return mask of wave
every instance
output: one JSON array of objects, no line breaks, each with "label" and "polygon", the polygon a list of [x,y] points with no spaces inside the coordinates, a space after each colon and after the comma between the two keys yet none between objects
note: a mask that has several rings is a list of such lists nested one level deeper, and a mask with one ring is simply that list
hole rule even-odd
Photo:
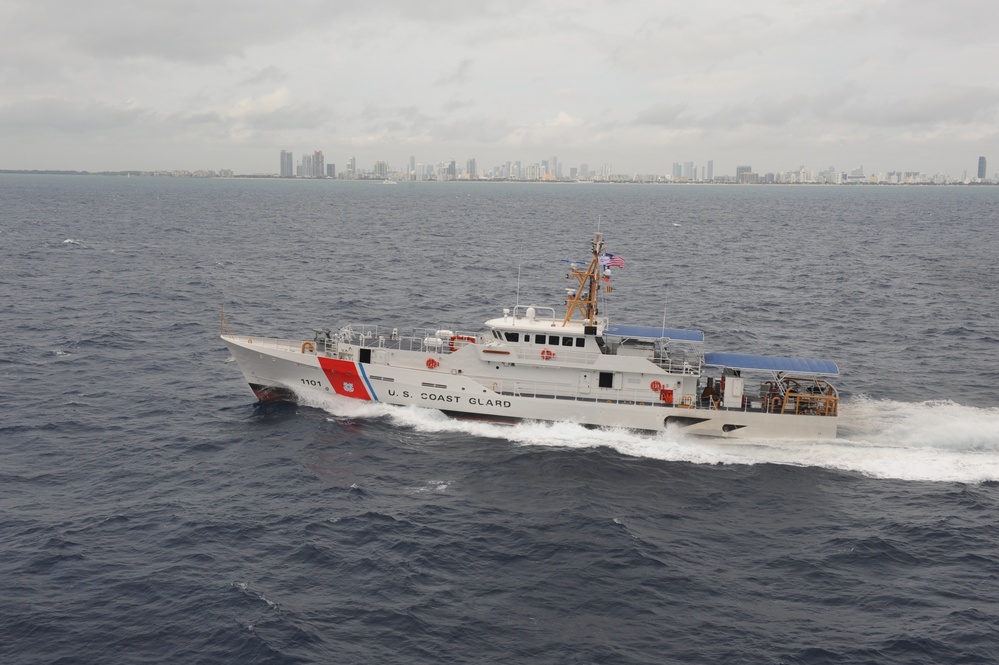
[{"label": "wave", "polygon": [[698,464],[775,464],[824,468],[858,473],[869,477],[918,481],[979,483],[999,480],[999,408],[975,408],[947,401],[912,403],[870,399],[861,395],[844,403],[841,413],[838,440],[731,440],[686,436],[672,429],[652,436],[625,429],[592,429],[570,422],[526,422],[508,425],[453,419],[437,411],[414,407],[399,407],[338,397],[309,405],[324,409],[337,420],[384,419],[393,425],[424,433],[452,433],[506,440],[518,445],[569,448],[608,447],[628,456]]}]

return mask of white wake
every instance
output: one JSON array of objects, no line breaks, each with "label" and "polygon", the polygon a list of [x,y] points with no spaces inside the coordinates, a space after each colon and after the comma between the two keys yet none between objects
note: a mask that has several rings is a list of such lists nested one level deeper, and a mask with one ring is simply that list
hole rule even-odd
[{"label": "white wake", "polygon": [[605,446],[630,456],[705,464],[754,464],[769,463],[845,470],[877,478],[974,483],[999,480],[999,408],[975,408],[944,401],[908,403],[858,397],[842,404],[839,426],[840,438],[833,440],[725,440],[686,436],[672,430],[652,436],[621,429],[589,429],[573,423],[524,422],[513,426],[452,419],[439,412],[415,407],[397,407],[343,398],[317,405],[339,419],[385,418],[397,426],[425,433],[447,432],[507,440],[518,445],[581,448]]}]

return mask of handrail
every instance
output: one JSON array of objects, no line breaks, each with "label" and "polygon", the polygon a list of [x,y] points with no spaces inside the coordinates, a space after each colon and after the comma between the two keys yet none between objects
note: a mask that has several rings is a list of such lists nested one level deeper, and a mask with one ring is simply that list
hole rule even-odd
[{"label": "handrail", "polygon": [[789,404],[793,401],[793,413],[797,415],[837,416],[838,412],[838,395],[832,394],[816,394],[787,391],[781,409],[781,413],[787,413]]},{"label": "handrail", "polygon": [[[516,305],[512,310],[514,318],[527,318],[527,310],[532,307],[535,311],[536,318],[549,319],[555,320],[556,316],[556,311],[554,307],[531,305]],[[550,312],[550,316],[540,316],[537,314],[541,311]]]}]

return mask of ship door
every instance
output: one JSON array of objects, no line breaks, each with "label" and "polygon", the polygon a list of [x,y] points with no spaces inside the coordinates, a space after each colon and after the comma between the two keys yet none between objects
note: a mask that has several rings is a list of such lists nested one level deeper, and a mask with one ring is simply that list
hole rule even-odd
[{"label": "ship door", "polygon": [[592,374],[588,372],[584,372],[580,374],[579,385],[579,392],[582,394],[589,394],[592,386]]}]

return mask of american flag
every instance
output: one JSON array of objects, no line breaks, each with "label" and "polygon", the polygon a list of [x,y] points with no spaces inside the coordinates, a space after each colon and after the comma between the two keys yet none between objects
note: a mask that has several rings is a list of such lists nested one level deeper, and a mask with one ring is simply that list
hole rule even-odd
[{"label": "american flag", "polygon": [[600,264],[604,267],[613,267],[624,268],[624,261],[623,257],[609,253],[605,253],[600,256]]}]

